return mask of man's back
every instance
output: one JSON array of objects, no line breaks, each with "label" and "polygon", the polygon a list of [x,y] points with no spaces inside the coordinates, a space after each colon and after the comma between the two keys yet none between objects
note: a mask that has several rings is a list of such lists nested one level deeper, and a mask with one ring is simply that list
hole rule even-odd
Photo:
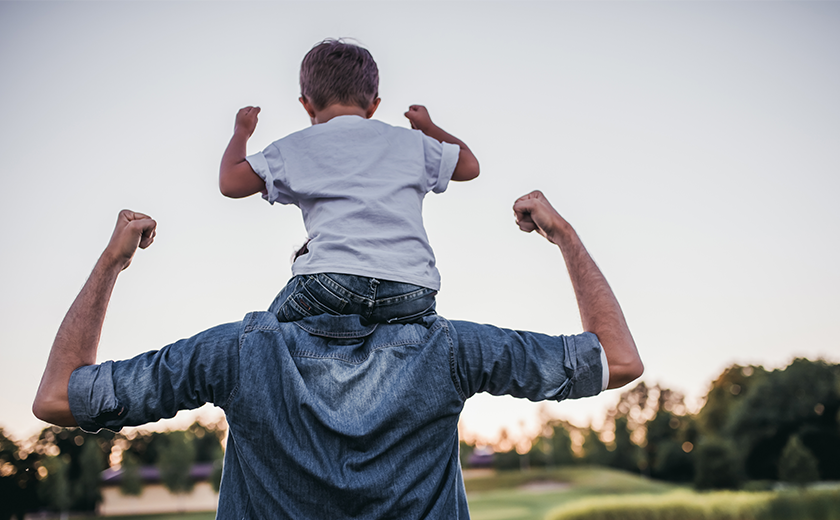
[{"label": "man's back", "polygon": [[252,313],[246,318],[239,348],[239,382],[224,407],[230,428],[222,496],[219,507],[220,518],[469,518],[458,455],[458,419],[466,398],[479,391],[528,397],[534,400],[571,398],[600,393],[602,385],[601,348],[593,334],[559,337],[513,331],[430,316],[421,324],[363,326],[357,316],[317,316],[291,323],[279,323],[270,313]]},{"label": "man's back", "polygon": [[239,357],[240,382],[230,402],[224,406],[230,428],[218,518],[453,518],[453,510],[468,519],[458,457],[457,421],[464,402],[453,379],[451,343],[446,320],[432,318],[424,325],[388,326],[362,326],[357,316],[320,316],[284,325],[266,313],[253,313],[246,321]]}]

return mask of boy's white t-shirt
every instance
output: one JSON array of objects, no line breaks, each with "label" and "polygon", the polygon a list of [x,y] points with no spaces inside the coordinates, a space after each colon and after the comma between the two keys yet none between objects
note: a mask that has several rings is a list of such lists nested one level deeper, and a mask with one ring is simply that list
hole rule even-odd
[{"label": "boy's white t-shirt", "polygon": [[334,272],[408,283],[436,290],[440,290],[440,278],[422,221],[422,200],[429,191],[440,193],[446,189],[458,160],[460,148],[456,145],[439,142],[417,130],[397,127],[357,116],[340,116],[289,135],[273,143],[263,151],[246,158],[252,168],[265,182],[267,193],[263,197],[271,203],[294,204],[300,207],[309,239],[308,254],[300,256],[291,267],[294,275]]}]

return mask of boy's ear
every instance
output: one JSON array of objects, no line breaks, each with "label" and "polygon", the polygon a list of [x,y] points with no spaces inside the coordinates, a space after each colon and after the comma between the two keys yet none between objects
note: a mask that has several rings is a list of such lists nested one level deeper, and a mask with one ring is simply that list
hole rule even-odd
[{"label": "boy's ear", "polygon": [[370,105],[367,110],[366,113],[366,118],[369,119],[371,118],[377,109],[382,99],[377,97]]},{"label": "boy's ear", "polygon": [[305,97],[306,96],[300,96],[299,100],[310,117],[311,120],[314,120],[315,116],[315,111],[313,107]]}]

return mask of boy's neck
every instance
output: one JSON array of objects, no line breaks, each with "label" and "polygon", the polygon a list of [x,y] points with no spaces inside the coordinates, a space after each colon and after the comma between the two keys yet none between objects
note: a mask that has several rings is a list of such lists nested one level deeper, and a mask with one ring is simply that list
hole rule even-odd
[{"label": "boy's neck", "polygon": [[334,103],[327,106],[322,109],[317,109],[310,103],[306,97],[302,95],[299,100],[310,117],[312,125],[324,123],[338,116],[353,115],[359,116],[366,119],[370,119],[373,115],[378,107],[381,99],[377,97],[373,100],[367,108],[362,107],[358,105],[345,105],[338,103]]},{"label": "boy's neck", "polygon": [[367,110],[361,107],[355,105],[351,106],[336,104],[332,104],[321,110],[314,110],[315,114],[312,118],[312,125],[324,123],[338,116],[355,115],[363,118],[367,118]]}]

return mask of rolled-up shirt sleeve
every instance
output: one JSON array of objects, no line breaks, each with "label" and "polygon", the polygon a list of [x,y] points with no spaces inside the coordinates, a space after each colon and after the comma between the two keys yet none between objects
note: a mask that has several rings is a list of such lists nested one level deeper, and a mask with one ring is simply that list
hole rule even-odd
[{"label": "rolled-up shirt sleeve", "polygon": [[574,399],[597,395],[603,390],[605,376],[603,361],[603,350],[597,337],[591,333],[566,336],[551,336],[543,334],[503,329],[488,325],[480,325],[468,322],[451,322],[453,326],[453,370],[465,398],[480,392],[487,392],[494,395],[509,395],[534,401]]},{"label": "rolled-up shirt sleeve", "polygon": [[224,408],[235,392],[239,374],[239,346],[242,329],[241,323],[231,323],[212,328],[188,339],[181,340],[158,351],[147,352],[124,361],[107,361],[102,364],[80,367],[72,373],[68,387],[70,409],[79,426],[85,431],[96,432],[103,428],[118,431],[124,426],[135,426],[174,416],[179,410],[196,408],[208,402]]},{"label": "rolled-up shirt sleeve", "polygon": [[599,345],[601,349],[602,375],[602,385],[601,390],[603,391],[607,389],[609,382],[610,373],[609,370],[609,366],[605,352],[602,346],[599,341]]},{"label": "rolled-up shirt sleeve", "polygon": [[449,143],[442,143],[428,136],[422,135],[424,150],[425,166],[427,178],[427,184],[426,189],[435,193],[441,193],[445,191],[451,178],[458,161],[461,148],[457,145]]},{"label": "rolled-up shirt sleeve", "polygon": [[276,202],[283,204],[296,204],[296,198],[289,188],[285,168],[285,160],[279,147],[276,142],[269,145],[264,151],[245,157],[253,171],[265,182],[265,192],[262,197],[272,204]]}]

